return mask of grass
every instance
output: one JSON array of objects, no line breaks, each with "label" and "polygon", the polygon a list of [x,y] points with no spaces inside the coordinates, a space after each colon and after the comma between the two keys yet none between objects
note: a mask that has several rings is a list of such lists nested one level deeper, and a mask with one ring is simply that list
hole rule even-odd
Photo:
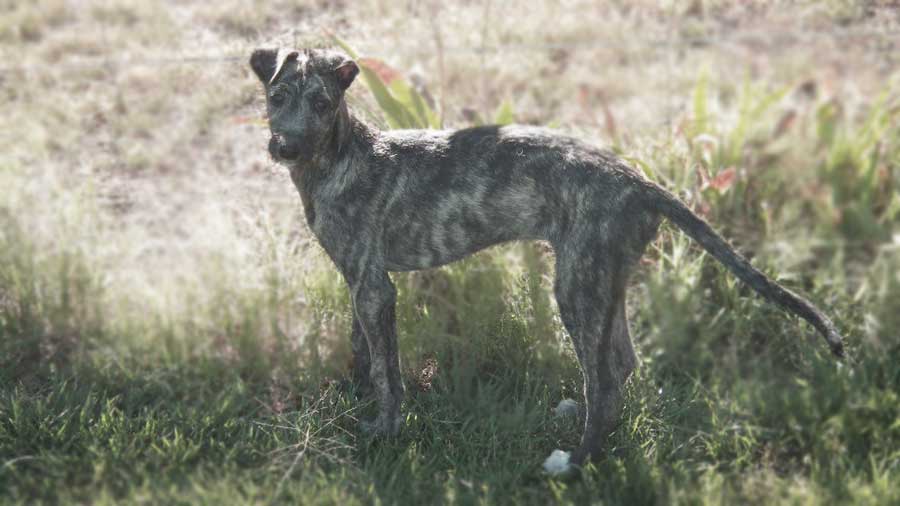
[{"label": "grass", "polygon": [[[8,63],[0,75],[0,95],[11,104],[0,118],[0,504],[893,504],[900,502],[900,145],[896,75],[869,63],[889,57],[874,45],[830,34],[831,27],[864,31],[897,22],[879,2],[783,3],[755,10],[730,2],[584,4],[579,17],[551,2],[528,2],[529,15],[505,16],[497,5],[462,3],[449,12],[425,3],[404,9],[371,0],[341,10],[318,2],[275,4],[264,10],[245,0],[209,5],[115,1],[87,10],[50,0],[1,9],[0,36]],[[463,124],[488,118],[550,124],[598,143],[606,138],[627,159],[686,199],[767,273],[827,310],[846,337],[851,360],[837,364],[812,328],[756,297],[675,228],[664,227],[632,283],[628,307],[641,365],[629,383],[621,423],[607,441],[607,452],[576,481],[559,481],[541,474],[540,463],[554,449],[578,444],[580,422],[552,415],[558,401],[581,395],[580,374],[551,300],[552,255],[543,245],[507,244],[438,270],[393,276],[399,292],[398,325],[407,393],[403,431],[395,440],[369,440],[356,423],[375,411],[348,386],[350,309],[344,284],[310,237],[289,178],[267,160],[258,89],[245,65],[227,61],[161,62],[152,58],[199,54],[248,55],[250,47],[272,43],[328,43],[321,26],[347,39],[375,69],[420,77],[392,82],[373,98],[361,80],[352,90],[351,105],[380,124]],[[777,29],[800,22],[803,43],[736,38],[730,45],[700,44],[697,35],[764,26]],[[817,64],[828,53],[843,73]],[[584,43],[606,33],[601,45]]]}]

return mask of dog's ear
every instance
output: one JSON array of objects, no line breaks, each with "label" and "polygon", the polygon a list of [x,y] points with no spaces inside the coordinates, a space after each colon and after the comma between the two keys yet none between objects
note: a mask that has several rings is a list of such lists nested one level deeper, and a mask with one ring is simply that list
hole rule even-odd
[{"label": "dog's ear", "polygon": [[274,75],[276,68],[278,51],[275,49],[267,49],[258,49],[254,50],[250,58],[249,63],[254,72],[263,83],[267,84]]},{"label": "dog's ear", "polygon": [[252,54],[250,60],[250,65],[260,80],[266,84],[271,84],[279,74],[284,66],[287,62],[296,60],[299,55],[299,51],[291,50],[257,49]]},{"label": "dog's ear", "polygon": [[359,72],[359,66],[351,59],[343,59],[334,70],[339,84],[342,90],[346,90],[352,83]]}]

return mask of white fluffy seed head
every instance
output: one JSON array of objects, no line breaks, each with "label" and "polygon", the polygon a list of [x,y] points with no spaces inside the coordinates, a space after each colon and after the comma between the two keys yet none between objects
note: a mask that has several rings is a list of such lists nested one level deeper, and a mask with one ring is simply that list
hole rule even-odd
[{"label": "white fluffy seed head", "polygon": [[555,415],[558,417],[562,417],[577,416],[578,412],[578,404],[575,400],[571,399],[562,399],[554,410]]},{"label": "white fluffy seed head", "polygon": [[570,460],[570,453],[556,448],[544,462],[543,467],[546,472],[552,475],[561,475],[566,473],[571,469]]}]

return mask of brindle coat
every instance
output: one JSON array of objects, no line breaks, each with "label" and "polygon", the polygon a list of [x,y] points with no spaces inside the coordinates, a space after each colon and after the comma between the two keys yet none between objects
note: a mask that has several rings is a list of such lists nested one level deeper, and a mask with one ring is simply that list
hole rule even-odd
[{"label": "brindle coat", "polygon": [[404,392],[400,372],[395,323],[396,291],[387,272],[425,269],[447,264],[494,244],[517,240],[546,240],[553,246],[556,258],[555,296],[583,372],[586,420],[582,440],[570,459],[577,466],[596,453],[617,420],[622,398],[620,388],[637,364],[626,321],[625,297],[629,274],[655,235],[662,216],[668,218],[761,295],[809,321],[823,334],[835,354],[842,354],[842,340],[831,321],[807,301],[768,279],[672,194],[643,177],[612,154],[548,130],[523,126],[487,126],[451,131],[413,130],[380,132],[350,115],[343,94],[360,70],[354,62],[340,53],[320,50],[256,50],[249,63],[265,87],[273,158],[287,167],[302,199],[308,224],[349,285],[354,313],[352,332],[355,380],[376,390],[380,412],[370,427],[380,434],[394,434],[399,428],[400,403]]}]

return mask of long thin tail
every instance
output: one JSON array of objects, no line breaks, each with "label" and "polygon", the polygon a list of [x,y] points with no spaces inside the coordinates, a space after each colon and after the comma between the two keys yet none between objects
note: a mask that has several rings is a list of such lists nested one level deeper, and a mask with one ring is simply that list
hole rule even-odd
[{"label": "long thin tail", "polygon": [[808,301],[776,283],[756,268],[703,220],[675,196],[663,188],[646,180],[644,184],[652,196],[647,203],[658,212],[669,219],[744,282],[765,298],[808,321],[822,334],[830,347],[833,354],[839,357],[844,357],[843,341],[832,321]]}]

